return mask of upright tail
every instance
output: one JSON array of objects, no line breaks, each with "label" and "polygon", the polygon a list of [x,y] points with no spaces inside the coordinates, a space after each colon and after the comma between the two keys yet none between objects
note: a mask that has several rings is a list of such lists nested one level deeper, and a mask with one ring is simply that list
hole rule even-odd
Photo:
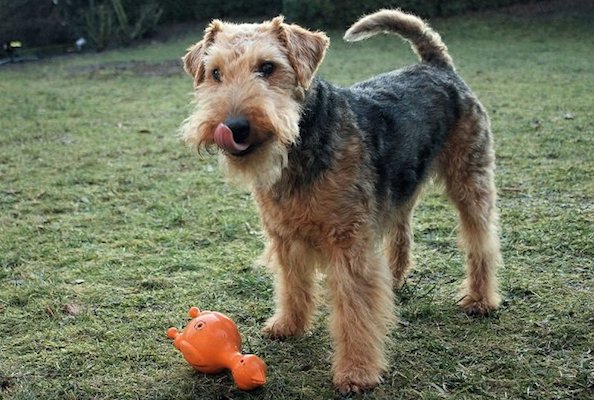
[{"label": "upright tail", "polygon": [[408,14],[399,10],[391,10],[385,9],[363,17],[349,28],[344,35],[344,40],[349,41],[359,41],[373,36],[379,33],[395,33],[399,35],[410,42],[414,51],[418,55],[422,62],[436,66],[454,69],[453,62],[447,50],[446,46],[442,41],[440,35],[432,29],[422,20],[414,15]]}]

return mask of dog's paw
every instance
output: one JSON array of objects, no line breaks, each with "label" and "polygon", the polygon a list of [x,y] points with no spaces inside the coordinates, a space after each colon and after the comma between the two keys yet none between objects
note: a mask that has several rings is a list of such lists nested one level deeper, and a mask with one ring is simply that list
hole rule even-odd
[{"label": "dog's paw", "polygon": [[500,296],[496,293],[493,293],[488,296],[478,297],[479,296],[466,295],[460,300],[459,305],[463,310],[466,314],[474,316],[483,316],[495,310],[500,306],[501,300]]},{"label": "dog's paw", "polygon": [[278,339],[288,338],[289,337],[302,335],[305,331],[305,327],[301,326],[296,321],[280,316],[272,316],[267,322],[262,330],[262,333],[269,338]]},{"label": "dog's paw", "polygon": [[359,394],[373,388],[382,382],[381,370],[372,370],[370,371],[358,369],[353,369],[346,371],[337,371],[334,373],[333,380],[334,385],[339,392],[343,395],[354,394]]}]

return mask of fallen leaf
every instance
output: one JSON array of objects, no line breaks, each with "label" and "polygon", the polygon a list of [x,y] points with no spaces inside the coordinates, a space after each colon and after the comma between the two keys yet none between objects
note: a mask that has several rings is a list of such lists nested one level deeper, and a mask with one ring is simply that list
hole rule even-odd
[{"label": "fallen leaf", "polygon": [[48,305],[44,307],[44,311],[48,316],[53,317],[55,316],[55,312],[52,307]]},{"label": "fallen leaf", "polygon": [[65,304],[63,308],[64,313],[68,314],[69,315],[75,316],[79,315],[82,311],[82,307],[80,305],[74,304]]}]

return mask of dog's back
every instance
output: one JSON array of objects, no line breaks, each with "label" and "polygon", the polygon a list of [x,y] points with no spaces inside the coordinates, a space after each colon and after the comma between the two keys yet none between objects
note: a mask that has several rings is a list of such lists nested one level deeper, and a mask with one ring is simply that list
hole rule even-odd
[{"label": "dog's back", "polygon": [[418,186],[426,177],[433,161],[443,147],[450,133],[463,111],[461,97],[467,88],[453,71],[440,69],[427,65],[415,65],[404,69],[381,75],[352,86],[349,90],[349,103],[356,117],[357,124],[363,136],[377,174],[376,189],[379,197],[391,204],[399,204],[410,199]]},{"label": "dog's back", "polygon": [[452,60],[440,36],[419,18],[396,10],[383,10],[359,20],[345,33],[345,40],[358,41],[380,33],[395,33],[410,41],[415,51],[419,56],[422,63],[374,77],[345,89],[336,87],[319,79],[315,80],[307,97],[300,124],[301,142],[290,153],[291,164],[299,169],[299,178],[313,179],[332,165],[332,158],[344,143],[348,143],[354,135],[363,147],[370,169],[375,172],[369,176],[373,181],[379,203],[393,206],[408,201],[426,177],[433,161],[443,147],[451,131],[474,97],[462,79],[455,73]]}]

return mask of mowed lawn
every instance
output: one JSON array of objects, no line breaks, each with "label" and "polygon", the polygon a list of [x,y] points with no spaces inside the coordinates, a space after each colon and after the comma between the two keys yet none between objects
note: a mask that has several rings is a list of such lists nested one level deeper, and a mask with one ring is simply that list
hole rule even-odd
[{"label": "mowed lawn", "polygon": [[[151,43],[134,48],[74,56],[0,68],[0,399],[338,399],[332,387],[330,372],[331,345],[326,326],[329,309],[322,303],[313,330],[304,337],[275,342],[262,337],[259,330],[274,308],[271,273],[254,261],[264,247],[258,218],[249,194],[224,182],[214,156],[198,157],[181,143],[175,130],[190,111],[192,80],[182,74],[178,61],[187,46],[200,38],[201,26],[194,33],[165,43]],[[457,216],[436,187],[428,189],[415,214],[416,267],[397,296],[399,319],[389,351],[391,366],[382,385],[359,398],[372,399],[533,399],[593,399],[594,395],[594,39],[593,13],[546,13],[532,17],[501,12],[433,21],[449,48],[458,69],[484,103],[491,116],[496,145],[502,251],[505,263],[499,274],[504,301],[500,310],[487,318],[469,318],[457,308],[458,288],[464,276],[463,256],[456,244]],[[250,393],[238,392],[228,374],[204,375],[193,372],[164,334],[168,326],[184,327],[191,305],[226,313],[237,322],[244,340],[244,350],[265,358],[269,368],[267,386]],[[343,85],[417,61],[408,45],[391,36],[354,44],[344,44],[336,31],[321,76]]]}]

